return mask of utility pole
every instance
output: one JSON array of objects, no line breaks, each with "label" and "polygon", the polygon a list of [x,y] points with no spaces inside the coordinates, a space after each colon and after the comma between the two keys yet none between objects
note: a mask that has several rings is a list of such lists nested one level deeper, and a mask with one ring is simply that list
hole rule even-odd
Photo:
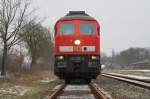
[{"label": "utility pole", "polygon": [[113,66],[115,62],[115,51],[116,50],[112,49],[112,61],[111,66]]}]

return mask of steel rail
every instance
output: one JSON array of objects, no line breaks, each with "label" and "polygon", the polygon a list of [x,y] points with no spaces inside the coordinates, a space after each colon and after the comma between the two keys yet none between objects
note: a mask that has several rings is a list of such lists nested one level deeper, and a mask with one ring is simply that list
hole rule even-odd
[{"label": "steel rail", "polygon": [[126,76],[122,74],[119,74],[115,73],[117,74],[107,73],[101,73],[104,74],[111,75],[124,78],[130,79],[138,81],[147,82],[145,83],[150,83],[150,80],[144,79],[139,79],[128,76]]},{"label": "steel rail", "polygon": [[[108,96],[103,92],[101,90],[96,84],[92,83],[90,83],[89,86],[90,90],[91,88],[91,93],[95,95],[96,97],[94,98],[99,99],[112,99],[108,97],[110,96]],[[49,97],[48,95],[48,99],[56,99],[63,93],[63,89],[68,85],[62,84],[59,88],[54,91]]]},{"label": "steel rail", "polygon": [[49,96],[48,99],[57,99],[57,97],[63,92],[63,88],[64,89],[66,85],[64,84],[63,83],[60,87]]},{"label": "steel rail", "polygon": [[106,73],[101,75],[107,77],[114,79],[128,83],[139,87],[143,87],[142,88],[150,90],[150,83],[147,82],[142,80],[142,81],[138,79],[133,78],[132,80],[132,78],[128,78],[123,76],[124,77],[114,75],[112,74],[107,73],[106,75]]},{"label": "steel rail", "polygon": [[104,95],[104,91],[103,93],[100,88],[95,84],[94,83],[90,83],[89,86],[91,90],[92,93],[95,94],[97,99],[112,99],[110,97],[105,94]]}]

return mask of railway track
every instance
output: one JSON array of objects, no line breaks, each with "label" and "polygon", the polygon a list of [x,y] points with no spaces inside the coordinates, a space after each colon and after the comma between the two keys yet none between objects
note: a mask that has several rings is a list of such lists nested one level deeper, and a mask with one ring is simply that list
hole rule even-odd
[{"label": "railway track", "polygon": [[142,88],[150,90],[150,82],[138,79],[125,76],[118,75],[107,73],[103,73],[102,76],[108,77],[114,79],[128,83]]},{"label": "railway track", "polygon": [[111,97],[102,90],[95,84],[93,83],[88,84],[90,85],[67,85],[63,84],[55,91],[47,98],[49,99],[111,99]]}]

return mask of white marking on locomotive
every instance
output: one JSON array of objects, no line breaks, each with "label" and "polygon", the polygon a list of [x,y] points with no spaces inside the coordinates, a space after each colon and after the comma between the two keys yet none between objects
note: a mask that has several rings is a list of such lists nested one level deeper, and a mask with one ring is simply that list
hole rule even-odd
[{"label": "white marking on locomotive", "polygon": [[60,46],[59,50],[61,51],[59,52],[70,52],[77,51],[88,52],[92,52],[96,51],[96,47],[94,46]]},{"label": "white marking on locomotive", "polygon": [[95,46],[82,46],[82,51],[85,52],[94,52],[96,48]]},{"label": "white marking on locomotive", "polygon": [[59,48],[60,52],[73,52],[73,46],[60,46],[60,50]]}]

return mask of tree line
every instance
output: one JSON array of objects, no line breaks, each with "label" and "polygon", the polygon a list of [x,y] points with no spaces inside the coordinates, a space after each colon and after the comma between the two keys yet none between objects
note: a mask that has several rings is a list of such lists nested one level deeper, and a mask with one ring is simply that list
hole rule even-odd
[{"label": "tree line", "polygon": [[102,57],[101,58],[102,64],[106,64],[109,68],[130,68],[131,64],[134,63],[141,61],[148,60],[149,60],[150,63],[150,50],[147,48],[130,48],[125,50],[124,50],[118,53],[115,53],[114,49],[112,52],[112,55],[110,56],[105,55],[107,54],[102,53]]},{"label": "tree line", "polygon": [[[33,10],[29,9],[31,4],[31,0],[1,0],[0,3],[0,51],[0,57],[1,75],[5,75],[7,70],[8,72],[10,67],[12,71],[14,69],[16,68],[12,66],[17,66],[18,64],[18,68],[22,68],[22,64],[26,55],[24,55],[23,50],[26,49],[27,49],[27,54],[30,58],[31,63],[30,64],[31,70],[33,70],[39,68],[39,70],[44,69],[42,68],[49,69],[53,67],[49,65],[52,64],[53,54],[53,42],[52,42],[50,33],[49,29],[43,26],[41,21],[33,14],[35,12],[33,8]],[[22,47],[22,50],[18,51],[14,54],[14,52],[12,55],[12,49],[19,49],[19,46]],[[37,63],[40,63],[39,67],[38,65],[37,67]],[[19,71],[18,69],[17,73]]]}]

